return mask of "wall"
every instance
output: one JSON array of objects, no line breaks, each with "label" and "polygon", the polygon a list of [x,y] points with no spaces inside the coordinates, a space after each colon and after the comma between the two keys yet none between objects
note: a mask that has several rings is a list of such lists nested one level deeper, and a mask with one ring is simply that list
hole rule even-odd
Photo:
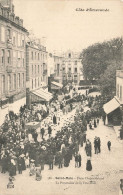
[{"label": "wall", "polygon": [[[116,77],[116,96],[120,103],[123,104],[123,78],[120,77]],[[122,87],[120,88],[120,87]],[[122,91],[120,92],[120,91]],[[121,88],[122,88],[122,89]],[[121,97],[120,97],[121,96]]]}]

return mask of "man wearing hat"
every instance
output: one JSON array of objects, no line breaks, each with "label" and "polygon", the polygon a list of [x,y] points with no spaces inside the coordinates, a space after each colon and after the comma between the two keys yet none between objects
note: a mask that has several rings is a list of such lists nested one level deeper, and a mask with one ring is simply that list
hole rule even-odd
[{"label": "man wearing hat", "polygon": [[63,164],[63,156],[61,151],[59,151],[58,156],[58,161],[59,169],[62,168]]},{"label": "man wearing hat", "polygon": [[49,170],[53,170],[53,164],[54,158],[53,153],[49,151],[48,158],[49,166]]},{"label": "man wearing hat", "polygon": [[18,161],[18,170],[19,174],[22,174],[22,160],[21,156],[19,156]]},{"label": "man wearing hat", "polygon": [[1,160],[2,170],[1,174],[2,173],[6,173],[7,167],[7,157],[8,156],[4,155]]},{"label": "man wearing hat", "polygon": [[40,133],[41,131],[42,139],[43,139],[45,131],[43,127],[42,126]]},{"label": "man wearing hat", "polygon": [[50,138],[51,136],[52,130],[50,125],[49,127],[48,125],[48,132]]}]

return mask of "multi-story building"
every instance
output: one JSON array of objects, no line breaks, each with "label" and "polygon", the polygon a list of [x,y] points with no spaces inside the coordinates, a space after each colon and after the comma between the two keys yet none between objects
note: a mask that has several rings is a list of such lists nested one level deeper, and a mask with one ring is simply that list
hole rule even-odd
[{"label": "multi-story building", "polygon": [[77,53],[69,51],[63,54],[62,69],[62,78],[63,84],[66,83],[71,83],[80,85],[79,84],[81,79],[82,81],[83,77],[82,68],[81,59],[79,58],[80,54],[81,53]]},{"label": "multi-story building", "polygon": [[[46,50],[46,47],[42,46],[41,44],[31,40],[28,40],[26,47],[26,73],[27,91],[27,105],[31,105],[32,102],[38,102],[47,100],[50,94],[48,92],[48,88],[47,90],[45,89],[44,91],[44,88],[47,88],[48,82],[48,73],[47,69],[48,69],[47,65],[48,59],[48,54]],[[47,96],[46,98],[44,97]]]},{"label": "multi-story building", "polygon": [[69,51],[65,53],[63,53],[60,55],[53,55],[54,59],[54,71],[55,73],[54,80],[60,83],[65,84],[70,83],[79,85],[81,79],[82,81],[83,79],[83,74],[82,65],[80,57],[80,53],[77,53]]},{"label": "multi-story building", "polygon": [[121,120],[123,123],[123,70],[117,70],[116,73],[116,96],[114,96],[114,98],[105,104],[104,105],[103,107],[106,114],[106,124],[110,124],[110,123],[114,125],[114,126],[118,125],[117,126],[121,124]]},{"label": "multi-story building", "polygon": [[0,103],[1,101],[0,108],[0,118],[2,123],[2,116],[4,120],[5,114],[7,114],[9,110],[14,110],[14,112],[19,112],[20,106],[24,105],[26,102],[26,78],[25,47],[25,36],[27,35],[27,31],[23,26],[23,20],[16,16],[15,17],[14,10],[14,6],[12,2],[12,0],[0,0]]},{"label": "multi-story building", "polygon": [[63,57],[54,55],[53,57],[54,59],[54,67],[55,77],[54,78],[56,82],[61,83],[62,83],[62,71]]}]

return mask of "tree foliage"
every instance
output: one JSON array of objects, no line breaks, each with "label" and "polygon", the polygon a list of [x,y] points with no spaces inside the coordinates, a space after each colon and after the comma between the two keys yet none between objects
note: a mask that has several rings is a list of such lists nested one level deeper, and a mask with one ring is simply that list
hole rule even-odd
[{"label": "tree foliage", "polygon": [[106,42],[101,43],[97,43],[88,47],[89,48],[84,49],[82,53],[81,54],[82,63],[84,76],[85,78],[90,80],[97,79],[99,80],[100,87],[101,91],[103,94],[107,94],[112,96],[115,90],[116,71],[117,69],[121,69],[123,60],[123,39],[121,38],[117,38]]}]

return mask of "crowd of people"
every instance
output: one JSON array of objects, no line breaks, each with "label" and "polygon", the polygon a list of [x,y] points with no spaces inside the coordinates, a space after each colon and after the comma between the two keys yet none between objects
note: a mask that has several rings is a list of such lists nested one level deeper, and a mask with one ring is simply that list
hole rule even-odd
[{"label": "crowd of people", "polygon": [[[28,168],[30,169],[29,175],[31,176],[35,174],[39,167],[41,168],[41,171],[44,170],[45,165],[48,164],[50,170],[53,170],[54,166],[58,166],[59,169],[64,167],[68,167],[72,158],[75,158],[75,167],[81,167],[82,158],[79,152],[81,147],[83,147],[85,142],[85,150],[88,157],[92,157],[92,145],[90,141],[86,137],[87,125],[94,120],[94,124],[99,122],[99,117],[94,111],[90,111],[84,112],[83,105],[83,101],[79,104],[80,106],[76,108],[76,113],[73,120],[70,118],[69,122],[61,128],[60,127],[53,138],[52,134],[52,126],[48,124],[48,132],[49,136],[48,139],[45,139],[45,130],[41,127],[40,133],[41,135],[41,139],[39,142],[37,138],[38,135],[34,129],[31,133],[33,138],[33,142],[30,142],[28,129],[26,129],[26,123],[33,121],[41,121],[43,114],[46,116],[50,113],[51,108],[53,108],[53,124],[57,124],[57,113],[59,109],[62,110],[63,114],[69,112],[73,109],[74,105],[72,103],[66,106],[64,100],[60,105],[57,100],[57,102],[53,102],[45,111],[34,109],[34,107],[27,109],[26,107],[22,107],[18,116],[12,113],[8,116],[7,114],[5,121],[0,130],[0,162],[2,169],[2,173],[9,172],[10,177],[14,177],[17,173],[22,174],[22,172]],[[100,152],[100,145],[101,143],[99,138],[95,138],[94,142],[95,152],[96,153]],[[91,160],[88,158],[86,168],[89,172],[92,170]],[[98,120],[96,122],[95,116]],[[40,171],[37,173],[41,173]],[[41,116],[40,118],[39,113]]]}]

